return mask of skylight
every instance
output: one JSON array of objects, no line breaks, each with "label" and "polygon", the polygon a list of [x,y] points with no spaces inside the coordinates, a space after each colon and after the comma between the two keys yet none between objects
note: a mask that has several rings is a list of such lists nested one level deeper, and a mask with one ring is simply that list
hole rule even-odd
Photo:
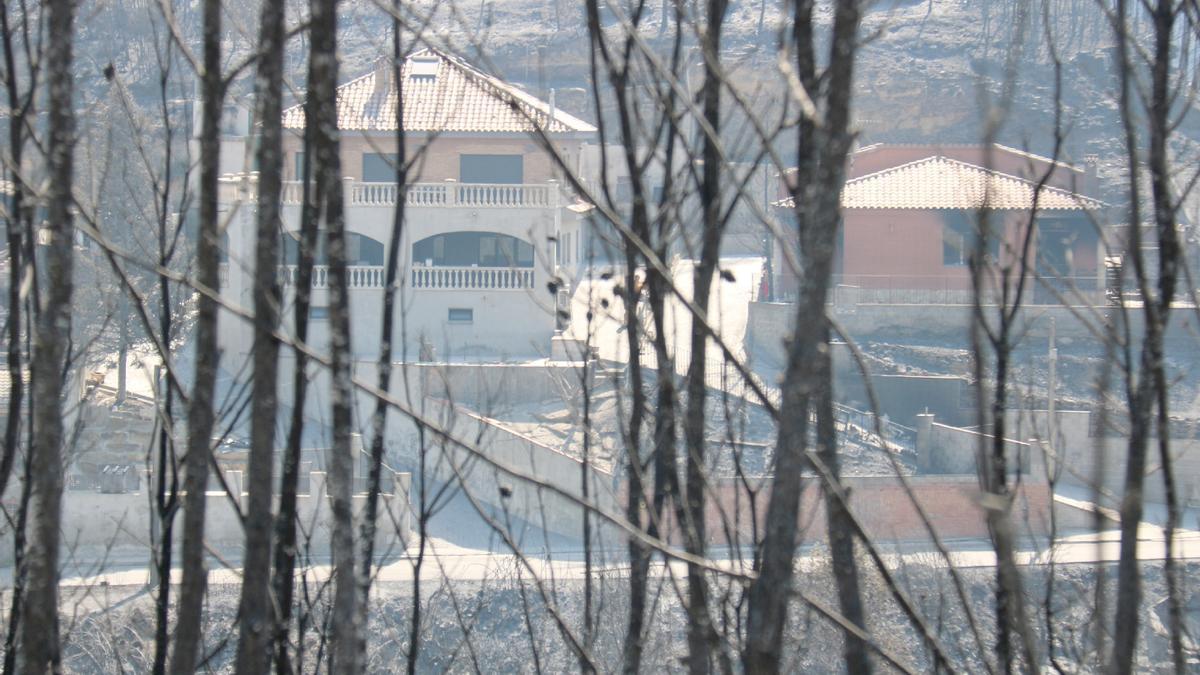
[{"label": "skylight", "polygon": [[436,56],[415,56],[410,59],[410,67],[409,72],[412,77],[434,78],[437,76],[440,59]]}]

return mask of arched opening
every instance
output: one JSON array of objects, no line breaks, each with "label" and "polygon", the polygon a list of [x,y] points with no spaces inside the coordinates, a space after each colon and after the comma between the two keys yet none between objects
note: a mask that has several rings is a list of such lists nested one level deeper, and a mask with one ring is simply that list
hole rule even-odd
[{"label": "arched opening", "polygon": [[[385,262],[384,245],[371,238],[357,233],[347,232],[345,236],[347,266],[383,266]],[[301,232],[289,231],[281,235],[284,265],[299,265],[300,242]],[[328,258],[325,231],[319,232],[317,248],[314,258],[314,265],[328,265]]]},{"label": "arched opening", "polygon": [[490,232],[452,232],[438,234],[413,243],[413,260],[416,264],[428,266],[472,267],[509,267],[530,268],[534,267],[534,253],[532,245],[518,238],[508,235]]}]

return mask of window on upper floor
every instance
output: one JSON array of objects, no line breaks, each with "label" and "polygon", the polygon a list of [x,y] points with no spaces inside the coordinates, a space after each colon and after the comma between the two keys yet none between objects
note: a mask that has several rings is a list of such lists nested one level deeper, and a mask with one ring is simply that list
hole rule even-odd
[{"label": "window on upper floor", "polygon": [[234,104],[228,104],[223,106],[220,124],[222,135],[239,136],[244,136],[248,134],[248,114],[241,108]]},{"label": "window on upper floor", "polygon": [[628,203],[632,201],[633,197],[633,188],[631,179],[627,176],[622,176],[617,179],[616,193],[615,196],[618,203]]},{"label": "window on upper floor", "polygon": [[413,259],[416,263],[435,266],[472,267],[518,267],[531,268],[535,265],[533,247],[527,242],[505,234],[482,232],[453,232],[431,236],[413,244]]},{"label": "window on upper floor", "polygon": [[484,183],[519,184],[524,182],[523,167],[523,156],[519,154],[461,154],[460,159],[460,172],[459,181],[465,183]]},{"label": "window on upper floor", "polygon": [[396,182],[396,169],[397,153],[362,153],[362,180],[366,182]]},{"label": "window on upper floor", "polygon": [[[346,252],[347,264],[351,266],[383,266],[385,257],[383,244],[369,237],[348,231],[346,235]],[[291,265],[299,265],[299,253],[300,233],[294,231],[284,233],[281,238],[282,242],[284,264]],[[325,234],[323,230],[319,236],[316,254],[314,258],[314,265],[328,265],[328,258]]]}]

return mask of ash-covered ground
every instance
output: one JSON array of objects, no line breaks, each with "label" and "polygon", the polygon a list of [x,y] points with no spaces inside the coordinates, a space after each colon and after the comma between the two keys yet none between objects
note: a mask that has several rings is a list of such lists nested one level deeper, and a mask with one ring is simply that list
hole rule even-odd
[{"label": "ash-covered ground", "polygon": [[[422,592],[423,603],[417,672],[567,672],[579,669],[579,661],[564,639],[559,620],[577,637],[583,638],[584,582],[532,580],[514,564],[509,573],[483,580],[428,582]],[[1097,601],[1113,604],[1115,567],[1071,566],[1021,568],[1021,577],[1042,662],[1037,671],[1092,672],[1103,670],[1104,650],[1112,643],[1106,627],[1095,625]],[[110,587],[69,590],[64,598],[64,673],[148,672],[153,651],[153,595],[135,588]],[[994,643],[992,602],[995,573],[991,568],[959,569],[966,600],[979,634],[975,633],[946,568],[916,562],[900,569],[895,577],[940,640],[955,670],[981,673],[980,653],[990,653]],[[409,584],[387,583],[374,587],[368,647],[368,673],[404,671],[409,648],[413,595]],[[880,648],[916,672],[933,670],[932,654],[895,603],[885,582],[861,560],[870,636]],[[841,630],[798,600],[790,611],[784,672],[837,672],[842,669]],[[684,613],[670,578],[657,574],[652,582],[643,671],[676,672],[686,649]],[[587,642],[591,656],[601,673],[619,670],[628,600],[628,580],[621,571],[599,571],[593,583],[594,631]],[[1145,600],[1140,617],[1139,672],[1170,671],[1164,579],[1160,564],[1144,565]],[[206,613],[206,671],[232,673],[236,639],[237,586],[213,585]],[[312,602],[304,633],[290,636],[304,647],[297,657],[297,672],[312,672],[319,661],[328,657],[319,633],[325,624],[329,588],[312,584],[302,590]],[[828,563],[812,563],[796,579],[798,591],[829,606],[836,606],[836,586]],[[1191,636],[1200,628],[1200,594],[1188,587],[1185,591],[1185,619]],[[738,588],[726,579],[714,578],[715,600],[727,589],[735,603]],[[722,644],[736,664],[738,643],[732,638]],[[1190,564],[1180,571],[1184,579],[1200,574],[1200,566]],[[736,626],[731,604],[720,629]]]}]

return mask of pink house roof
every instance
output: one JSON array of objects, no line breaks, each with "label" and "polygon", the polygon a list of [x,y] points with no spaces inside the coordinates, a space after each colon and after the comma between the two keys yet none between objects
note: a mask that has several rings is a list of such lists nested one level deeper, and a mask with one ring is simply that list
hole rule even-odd
[{"label": "pink house roof", "polygon": [[[1038,210],[1089,210],[1103,208],[1103,202],[1061,188],[1045,185],[1039,189],[1035,181],[943,156],[937,155],[867,174],[846,182],[841,199],[843,209],[975,210],[982,208],[998,210],[1028,210],[1033,208],[1036,194]],[[779,203],[785,207],[791,207],[791,199]]]},{"label": "pink house roof", "polygon": [[[595,127],[532,96],[516,87],[483,72],[452,56],[426,49],[407,57],[401,68],[405,129],[416,132],[460,132],[525,134],[541,129],[550,134],[593,134]],[[374,71],[340,86],[337,91],[338,127],[344,131],[395,131],[397,94],[390,59],[379,63]],[[297,105],[283,111],[283,127],[299,131],[305,127],[304,105]]]}]

